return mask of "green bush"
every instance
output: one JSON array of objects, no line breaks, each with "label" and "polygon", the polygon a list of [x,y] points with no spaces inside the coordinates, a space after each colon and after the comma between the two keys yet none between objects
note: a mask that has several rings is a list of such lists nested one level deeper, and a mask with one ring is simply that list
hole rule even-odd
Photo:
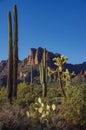
[{"label": "green bush", "polygon": [[84,126],[86,123],[86,84],[84,85],[78,86],[74,86],[67,88],[66,92],[67,96],[67,97],[65,100],[63,97],[62,103],[63,113],[65,114],[63,114],[65,119],[69,122],[75,125],[80,126]]},{"label": "green bush", "polygon": [[42,96],[42,87],[40,86],[35,86],[34,89],[33,93],[35,96],[36,97]]},{"label": "green bush", "polygon": [[8,98],[7,97],[7,89],[3,87],[0,89],[0,108],[1,106],[2,105],[7,102]]},{"label": "green bush", "polygon": [[20,97],[26,96],[24,95],[28,93],[29,91],[30,93],[30,88],[28,84],[24,83],[20,83],[18,86],[17,95],[18,99]]},{"label": "green bush", "polygon": [[14,100],[13,104],[14,102],[14,105],[17,105],[22,108],[28,108],[29,105],[34,102],[35,98],[35,94],[34,96],[31,92],[31,88],[28,84],[24,83],[20,83],[18,86],[17,96],[17,100]]}]

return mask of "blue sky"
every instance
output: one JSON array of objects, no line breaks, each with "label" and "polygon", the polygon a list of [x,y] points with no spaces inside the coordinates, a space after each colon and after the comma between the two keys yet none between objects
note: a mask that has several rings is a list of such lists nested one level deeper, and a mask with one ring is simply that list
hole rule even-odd
[{"label": "blue sky", "polygon": [[8,19],[7,15],[9,10],[11,11],[13,18],[13,5],[15,4],[17,5],[18,13],[18,18],[19,30],[18,39],[19,55],[19,59],[23,59],[26,57],[28,57],[30,48],[38,48],[39,46],[45,48],[45,47],[50,51],[55,53],[59,53],[69,58],[68,62],[74,64],[81,63],[85,61],[86,61],[86,0],[0,0],[0,61],[3,60],[7,59],[8,55]]}]

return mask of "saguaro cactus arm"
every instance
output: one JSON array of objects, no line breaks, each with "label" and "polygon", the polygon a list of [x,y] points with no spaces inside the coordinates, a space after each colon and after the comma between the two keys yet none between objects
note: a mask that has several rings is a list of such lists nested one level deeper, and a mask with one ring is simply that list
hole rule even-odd
[{"label": "saguaro cactus arm", "polygon": [[11,102],[12,98],[13,84],[13,51],[12,38],[12,22],[11,13],[9,10],[8,15],[8,77],[7,81],[8,91],[8,97],[10,100]]},{"label": "saguaro cactus arm", "polygon": [[18,25],[17,12],[17,8],[15,4],[14,6],[14,43],[13,56],[13,96],[16,97],[17,97],[17,79],[18,65]]}]

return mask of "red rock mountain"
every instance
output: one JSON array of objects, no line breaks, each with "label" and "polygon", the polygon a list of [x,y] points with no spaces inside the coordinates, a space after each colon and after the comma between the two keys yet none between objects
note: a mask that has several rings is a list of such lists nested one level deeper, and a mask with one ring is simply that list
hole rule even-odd
[{"label": "red rock mountain", "polygon": [[[30,64],[35,65],[40,64],[41,61],[43,56],[43,48],[40,47],[36,49],[35,48],[31,48],[30,51],[30,53],[27,60],[28,60],[28,65],[32,65]],[[52,67],[52,60],[55,56],[56,57],[60,56],[60,54],[55,54],[51,52],[47,51],[47,64]]]},{"label": "red rock mountain", "polygon": [[[32,48],[30,49],[30,53],[28,57],[21,61],[19,61],[18,66],[18,82],[21,82],[25,80],[26,82],[30,82],[30,75],[31,69],[31,65],[33,65],[33,72],[34,78],[37,77],[39,77],[39,65],[43,56],[43,48],[39,47],[40,48],[35,49],[37,48]],[[6,86],[7,82],[7,60],[5,61],[1,61],[0,64],[0,86]],[[86,62],[83,62],[85,63],[75,65],[71,64],[65,64],[64,68],[68,68],[70,72],[75,71],[76,74],[79,74],[82,70],[85,71],[86,69]],[[57,53],[55,54],[51,52],[47,51],[46,56],[47,54],[47,65],[51,67],[51,68],[55,67],[52,59],[55,57],[57,57],[61,55]],[[85,77],[86,79],[86,76],[84,76]],[[79,77],[81,77],[80,75]]]}]

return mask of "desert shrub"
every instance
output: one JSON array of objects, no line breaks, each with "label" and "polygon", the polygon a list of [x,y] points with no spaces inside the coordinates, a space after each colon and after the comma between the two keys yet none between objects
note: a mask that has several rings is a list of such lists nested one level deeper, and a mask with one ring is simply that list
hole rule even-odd
[{"label": "desert shrub", "polygon": [[65,99],[63,98],[62,102],[63,110],[63,114],[65,119],[69,122],[75,125],[80,126],[84,126],[86,123],[86,84],[84,85],[78,86],[74,86],[67,88],[66,92],[67,96],[67,98]]},{"label": "desert shrub", "polygon": [[60,88],[57,88],[53,86],[54,87],[48,87],[47,97],[53,98],[54,97],[61,97],[62,96]]},{"label": "desert shrub", "polygon": [[2,87],[0,90],[0,106],[4,104],[4,103],[8,101],[7,94],[7,88]]},{"label": "desert shrub", "polygon": [[22,108],[28,108],[29,105],[34,102],[35,98],[35,95],[31,93],[31,86],[27,85],[29,84],[24,83],[20,83],[18,86],[17,96],[17,100],[15,100],[15,98],[13,103],[16,107],[16,105]]},{"label": "desert shrub", "polygon": [[30,86],[26,83],[21,83],[18,85],[17,96],[18,97],[22,97],[26,95],[24,94],[28,94],[26,93],[30,92]]},{"label": "desert shrub", "polygon": [[[11,106],[7,101],[7,89],[2,88],[0,91],[0,101],[2,100],[3,102],[3,106],[0,112],[0,117],[1,127],[4,126],[6,130],[8,128],[13,130],[16,129],[26,130],[41,129],[51,129],[68,130],[72,129],[73,130],[77,130],[77,126],[84,130],[85,130],[86,118],[86,83],[84,86],[83,84],[79,86],[65,87],[65,90],[67,97],[65,100],[63,96],[62,96],[60,88],[50,87],[48,87],[48,90],[47,97],[43,98],[40,98],[42,93],[42,90],[40,86],[35,86],[33,91],[32,93],[30,88],[31,86],[25,83],[22,83],[18,85],[17,98],[17,100],[14,100],[13,104]],[[52,109],[52,105],[54,104],[55,110]],[[0,103],[0,105],[2,105],[1,102]],[[76,124],[76,128],[75,126]]]},{"label": "desert shrub", "polygon": [[30,121],[27,117],[25,113],[25,110],[23,109],[18,108],[20,107],[15,107],[11,105],[9,103],[5,105],[4,104],[2,111],[0,113],[0,119],[2,130],[19,130],[17,129],[21,130],[25,130],[23,129],[27,130],[30,126]]},{"label": "desert shrub", "polygon": [[33,93],[35,96],[36,97],[42,96],[42,87],[40,86],[35,86],[34,89]]}]

